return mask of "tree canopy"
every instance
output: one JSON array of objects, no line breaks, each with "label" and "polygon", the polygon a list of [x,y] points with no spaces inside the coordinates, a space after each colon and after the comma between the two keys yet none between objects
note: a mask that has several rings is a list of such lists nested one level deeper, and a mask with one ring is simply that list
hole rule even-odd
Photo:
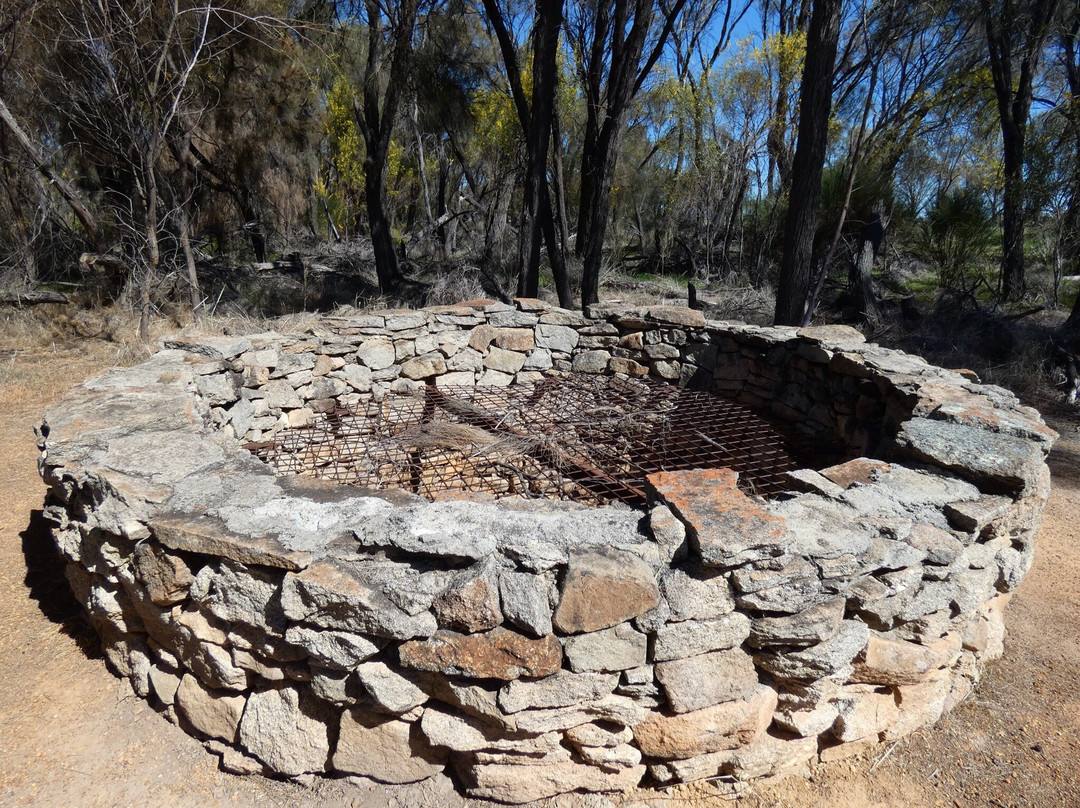
[{"label": "tree canopy", "polygon": [[595,305],[608,270],[674,275],[696,283],[734,280],[777,289],[777,321],[807,323],[824,302],[846,301],[853,316],[878,317],[887,302],[910,294],[910,273],[919,268],[957,298],[1005,304],[1066,293],[1065,278],[1080,274],[1080,119],[1075,98],[1080,91],[1080,6],[1068,0],[985,0],[969,6],[937,0],[293,0],[0,0],[0,216],[11,224],[0,233],[0,280],[7,288],[86,280],[87,267],[108,268],[109,294],[126,296],[144,315],[182,299],[197,314],[206,302],[199,275],[205,261],[261,262],[331,243],[371,264],[381,293],[406,300],[417,269],[449,275],[471,265],[519,295],[553,294],[565,307]]}]

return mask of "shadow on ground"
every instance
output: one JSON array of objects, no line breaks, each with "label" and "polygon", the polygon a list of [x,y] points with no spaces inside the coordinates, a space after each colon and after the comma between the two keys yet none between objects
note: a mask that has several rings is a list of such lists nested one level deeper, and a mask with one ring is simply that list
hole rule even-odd
[{"label": "shadow on ground", "polygon": [[48,620],[60,626],[62,633],[72,638],[88,658],[102,658],[99,638],[88,621],[85,611],[76,599],[64,573],[64,563],[54,546],[50,532],[50,523],[45,519],[41,510],[32,510],[28,526],[20,533],[22,551],[26,566],[24,580],[29,596]]}]

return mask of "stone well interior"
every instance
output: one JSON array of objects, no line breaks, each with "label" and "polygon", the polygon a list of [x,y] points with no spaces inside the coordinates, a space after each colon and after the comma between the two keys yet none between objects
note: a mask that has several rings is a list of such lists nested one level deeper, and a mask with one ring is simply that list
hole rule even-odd
[{"label": "stone well interior", "polygon": [[100,634],[109,665],[168,718],[204,740],[230,771],[283,776],[358,776],[393,784],[447,775],[469,795],[518,804],[572,790],[600,791],[711,778],[734,791],[756,778],[795,773],[930,724],[969,694],[985,661],[1003,653],[1003,608],[1028,567],[1050,479],[1044,460],[1055,434],[1009,392],[873,344],[846,327],[764,328],[711,320],[685,309],[593,310],[589,318],[533,300],[328,317],[304,333],[176,338],[146,363],[94,378],[48,413],[39,468],[50,489],[45,509],[71,585]]},{"label": "stone well interior", "polygon": [[433,500],[455,496],[565,499],[592,505],[618,501],[637,506],[646,506],[645,478],[654,472],[727,467],[739,473],[739,485],[747,492],[770,498],[789,489],[786,473],[801,467],[781,428],[743,406],[710,392],[681,389],[671,383],[641,378],[571,373],[510,386],[434,386],[368,399],[350,409],[342,407],[315,414],[308,424],[244,446],[281,474],[297,474],[375,490],[402,489]]}]

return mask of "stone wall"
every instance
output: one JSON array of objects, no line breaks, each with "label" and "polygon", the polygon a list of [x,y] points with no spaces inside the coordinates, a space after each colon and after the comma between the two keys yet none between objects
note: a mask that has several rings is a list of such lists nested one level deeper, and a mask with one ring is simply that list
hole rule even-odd
[{"label": "stone wall", "polygon": [[[575,789],[600,791],[717,777],[729,784],[802,770],[931,723],[971,692],[983,661],[1002,654],[1004,606],[1028,567],[1050,479],[1044,461],[1055,434],[1008,392],[874,345],[847,328],[764,328],[704,320],[697,312],[667,308],[593,312],[593,319],[527,300],[328,318],[304,334],[176,339],[144,364],[98,376],[48,412],[39,467],[50,489],[45,509],[71,585],[101,635],[109,665],[170,718],[205,740],[231,771],[365,776],[388,783],[414,782],[446,769],[470,795],[518,803]],[[648,479],[650,510],[544,501],[426,502],[406,492],[365,493],[303,478],[278,477],[240,446],[310,423],[322,411],[424,384],[515,384],[569,371],[651,376],[721,392],[782,419],[852,459],[830,468],[792,472],[790,494],[766,503],[743,494],[728,469],[659,473]]]}]

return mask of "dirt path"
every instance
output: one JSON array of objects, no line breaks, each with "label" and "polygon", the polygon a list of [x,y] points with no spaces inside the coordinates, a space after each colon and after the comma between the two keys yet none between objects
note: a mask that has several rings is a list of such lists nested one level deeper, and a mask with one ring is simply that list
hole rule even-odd
[{"label": "dirt path", "polygon": [[[114,363],[104,350],[90,352],[50,351],[7,358],[0,369],[0,645],[0,805],[86,808],[158,805],[180,808],[244,806],[441,806],[458,801],[429,787],[390,793],[377,787],[326,781],[312,788],[258,778],[242,778],[222,773],[202,745],[159,716],[107,670],[49,553],[39,516],[45,490],[36,473],[32,427],[39,422],[43,406],[82,379]],[[1064,434],[1051,459],[1055,486],[1038,544],[1037,561],[1007,612],[1008,637],[1005,658],[991,665],[974,696],[934,727],[890,747],[878,747],[846,761],[819,767],[811,781],[792,779],[751,792],[736,802],[748,808],[890,808],[1055,806],[1080,808],[1080,582],[1080,434],[1071,422],[1054,423]],[[690,787],[631,795],[625,802],[638,807],[732,805],[707,783]]]}]

